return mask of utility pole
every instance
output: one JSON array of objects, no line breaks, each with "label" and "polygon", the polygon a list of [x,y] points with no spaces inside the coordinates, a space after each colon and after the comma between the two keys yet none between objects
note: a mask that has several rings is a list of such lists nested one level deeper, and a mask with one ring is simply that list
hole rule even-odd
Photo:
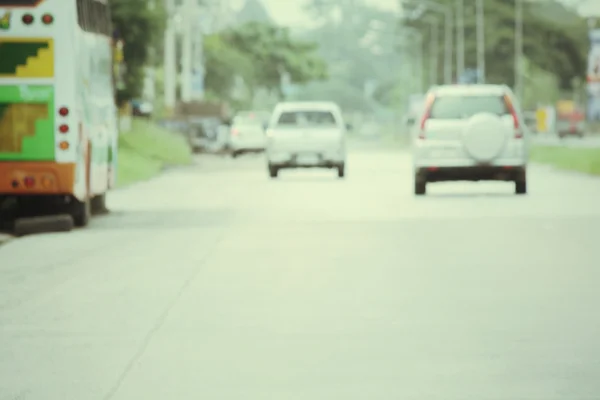
[{"label": "utility pole", "polygon": [[515,91],[518,99],[521,103],[523,100],[523,77],[522,68],[523,46],[523,0],[516,0],[515,3],[515,54],[514,58],[515,64],[514,68],[515,80]]},{"label": "utility pole", "polygon": [[195,0],[184,0],[183,7],[183,24],[182,63],[181,95],[183,102],[190,102],[192,99],[192,79],[193,57],[193,42],[192,38],[193,32],[192,26],[196,9]]},{"label": "utility pole", "polygon": [[477,61],[478,79],[478,83],[485,83],[486,79],[485,64],[485,28],[484,5],[484,0],[477,0],[476,5],[477,35]]},{"label": "utility pole", "polygon": [[438,84],[438,79],[439,57],[438,53],[439,51],[439,24],[437,19],[431,21],[431,25],[430,60],[430,86],[434,86]]},{"label": "utility pole", "polygon": [[456,34],[457,40],[457,45],[456,49],[457,53],[456,58],[457,56],[456,64],[457,62],[457,78],[459,79],[463,76],[465,68],[465,38],[464,15],[464,0],[456,0],[456,16],[457,30]]},{"label": "utility pole", "polygon": [[453,23],[453,15],[451,7],[446,8],[446,21],[445,26],[446,30],[445,37],[445,52],[444,73],[445,77],[444,78],[446,84],[452,84],[452,45]]},{"label": "utility pole", "polygon": [[166,27],[164,41],[164,87],[165,107],[169,115],[174,111],[176,104],[177,67],[176,58],[176,33],[174,24],[175,10],[175,0],[165,0],[165,4],[167,15]]}]

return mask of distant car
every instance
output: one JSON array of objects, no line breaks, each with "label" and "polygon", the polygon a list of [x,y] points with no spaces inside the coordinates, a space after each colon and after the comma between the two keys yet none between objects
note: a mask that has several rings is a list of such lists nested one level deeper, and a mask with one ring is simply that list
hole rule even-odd
[{"label": "distant car", "polygon": [[137,99],[131,101],[132,109],[132,114],[135,116],[149,118],[152,116],[154,109],[152,103],[142,100]]},{"label": "distant car", "polygon": [[270,113],[258,111],[247,111],[236,114],[232,121],[229,138],[229,146],[232,156],[236,157],[241,154],[247,152],[253,152],[264,151],[266,143],[265,131]]},{"label": "distant car", "polygon": [[344,178],[346,169],[346,132],[350,127],[344,123],[341,110],[337,104],[330,102],[284,102],[278,104],[275,108],[267,130],[267,148],[266,152],[270,177],[276,178],[281,169],[290,168],[336,168],[338,177]]},{"label": "distant car", "polygon": [[528,130],[525,125],[523,116],[513,93],[509,87],[504,85],[487,85],[452,85],[436,87],[428,92],[426,105],[416,128],[413,139],[414,193],[418,195],[425,195],[427,183],[446,181],[481,181],[488,180],[511,181],[515,183],[515,194],[523,194],[527,193]]}]

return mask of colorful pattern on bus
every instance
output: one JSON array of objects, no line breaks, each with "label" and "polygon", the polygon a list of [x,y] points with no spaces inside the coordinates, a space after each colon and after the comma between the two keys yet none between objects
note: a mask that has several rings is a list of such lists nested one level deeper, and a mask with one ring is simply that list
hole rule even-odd
[{"label": "colorful pattern on bus", "polygon": [[54,159],[54,87],[47,85],[12,85],[3,87],[0,91],[0,159],[7,160],[49,161]]}]

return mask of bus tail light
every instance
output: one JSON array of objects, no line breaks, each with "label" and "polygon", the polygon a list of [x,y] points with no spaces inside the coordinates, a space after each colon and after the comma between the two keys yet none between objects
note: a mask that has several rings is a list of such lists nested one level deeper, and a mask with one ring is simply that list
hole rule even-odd
[{"label": "bus tail light", "polygon": [[59,110],[59,115],[63,117],[65,117],[69,115],[69,109],[66,107],[61,107]]},{"label": "bus tail light", "polygon": [[23,182],[26,188],[31,188],[35,186],[35,180],[33,177],[29,176],[27,177],[25,177]]},{"label": "bus tail light", "polygon": [[70,146],[68,142],[67,141],[63,141],[59,143],[59,148],[62,150],[68,150]]},{"label": "bus tail light", "polygon": [[52,15],[48,14],[44,14],[42,17],[42,22],[47,25],[49,25],[53,23],[54,21],[54,19]]},{"label": "bus tail light", "polygon": [[34,22],[34,18],[33,15],[29,14],[25,14],[24,16],[23,14],[22,20],[24,24],[29,25],[33,23]]},{"label": "bus tail light", "polygon": [[69,128],[68,125],[64,124],[62,124],[61,126],[60,124],[59,131],[64,134],[65,134],[69,132]]}]

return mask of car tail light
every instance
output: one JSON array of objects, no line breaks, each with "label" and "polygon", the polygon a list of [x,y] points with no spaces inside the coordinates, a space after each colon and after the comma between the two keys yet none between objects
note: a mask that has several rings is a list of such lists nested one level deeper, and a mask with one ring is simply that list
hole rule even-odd
[{"label": "car tail light", "polygon": [[517,114],[514,106],[512,102],[509,97],[505,95],[504,98],[505,103],[513,119],[514,128],[515,132],[514,137],[515,139],[519,139],[523,138],[523,132],[522,134],[519,118]]},{"label": "car tail light", "polygon": [[24,24],[29,25],[33,23],[34,19],[33,15],[29,14],[25,14],[24,16],[23,14],[22,20]]},{"label": "car tail light", "polygon": [[427,98],[425,104],[424,112],[421,119],[420,124],[420,128],[419,139],[425,139],[425,126],[428,119],[430,118],[431,114],[431,108],[433,104],[435,98],[434,95],[430,94]]},{"label": "car tail light", "polygon": [[63,117],[65,117],[69,115],[69,109],[66,107],[61,107],[59,110],[59,115]]}]

